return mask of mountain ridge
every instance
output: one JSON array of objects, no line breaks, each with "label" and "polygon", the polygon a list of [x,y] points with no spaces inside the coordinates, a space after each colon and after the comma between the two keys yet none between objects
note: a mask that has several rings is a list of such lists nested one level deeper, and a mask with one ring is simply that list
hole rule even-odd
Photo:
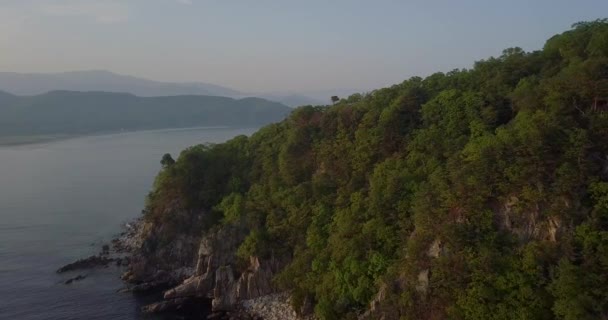
[{"label": "mountain ridge", "polygon": [[220,96],[186,95],[151,97],[142,97],[129,93],[120,93],[100,91],[77,91],[55,90],[43,94],[31,96],[18,96],[0,91],[0,137],[39,135],[77,135],[111,131],[178,128],[201,126],[258,126],[281,120],[292,110],[288,106],[259,98],[246,98],[238,99]]},{"label": "mountain ridge", "polygon": [[282,103],[291,107],[306,105],[320,105],[329,103],[329,95],[326,102],[320,99],[303,94],[285,93],[257,93],[245,92],[224,86],[203,82],[173,82],[152,80],[141,77],[121,74],[105,70],[83,70],[81,71],[70,71],[54,73],[25,73],[0,71],[0,90],[17,95],[31,96],[43,94],[50,91],[62,90],[71,91],[86,91],[127,92],[138,96],[147,97],[183,95],[199,95],[222,96],[234,98],[241,98],[253,96]]},{"label": "mountain ridge", "polygon": [[201,82],[168,82],[152,80],[134,76],[120,74],[104,70],[84,70],[80,71],[70,71],[55,73],[34,73],[0,72],[0,89],[18,95],[36,95],[56,90],[87,91],[128,92],[140,96],[163,96],[188,94],[229,96],[240,95],[239,91],[227,87]]}]

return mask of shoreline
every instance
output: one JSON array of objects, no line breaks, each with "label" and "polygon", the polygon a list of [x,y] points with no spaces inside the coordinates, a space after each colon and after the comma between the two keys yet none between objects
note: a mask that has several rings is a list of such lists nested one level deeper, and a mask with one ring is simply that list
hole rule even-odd
[{"label": "shoreline", "polygon": [[67,135],[33,135],[31,136],[14,136],[0,137],[0,147],[9,147],[29,145],[49,143],[55,141],[68,140],[72,138],[80,137],[81,136]]},{"label": "shoreline", "polygon": [[[137,256],[144,242],[143,233],[146,227],[143,217],[139,217],[123,225],[123,230],[107,244],[103,244],[100,252],[96,255],[73,262],[58,269],[57,272],[74,272],[75,277],[71,278],[67,285],[85,278],[81,276],[80,271],[100,268],[115,267],[121,274],[121,279],[125,286],[116,293],[125,293],[129,292],[135,295],[149,296],[156,295],[159,299],[141,307],[141,314],[173,314],[179,316],[185,316],[188,320],[192,317],[223,320],[224,319],[273,320],[315,320],[314,316],[299,316],[290,303],[290,295],[286,292],[271,293],[254,298],[236,301],[231,309],[213,310],[211,298],[199,297],[188,297],[172,300],[165,300],[162,296],[196,276],[193,268],[186,270],[172,270],[164,271],[160,270],[155,274],[144,281],[132,278],[132,269],[139,261]],[[181,281],[174,281],[181,278],[185,280]]]},{"label": "shoreline", "polygon": [[126,134],[143,133],[166,132],[192,131],[201,130],[226,129],[254,129],[259,127],[253,126],[201,126],[199,127],[176,127],[152,129],[142,129],[115,131],[111,131],[95,132],[83,134],[60,134],[38,135],[0,136],[0,147],[13,147],[43,144],[80,138],[109,136]]}]

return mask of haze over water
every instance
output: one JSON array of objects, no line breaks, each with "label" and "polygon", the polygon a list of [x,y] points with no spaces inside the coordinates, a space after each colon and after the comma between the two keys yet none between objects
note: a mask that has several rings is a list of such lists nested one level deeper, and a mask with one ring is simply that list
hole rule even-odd
[{"label": "haze over water", "polygon": [[[181,150],[194,144],[222,142],[240,134],[251,134],[257,129],[201,128],[193,129],[148,131],[77,138],[49,143],[17,146],[0,146],[0,297],[0,319],[131,319],[141,317],[139,310],[142,303],[129,293],[116,293],[122,286],[117,268],[86,270],[79,273],[59,275],[54,271],[66,263],[100,252],[101,245],[120,232],[123,224],[139,216],[144,204],[145,196],[150,189],[154,178],[160,167],[159,160],[164,153],[169,152],[176,158]],[[78,274],[87,274],[88,278],[70,285],[64,285],[63,281]]]}]

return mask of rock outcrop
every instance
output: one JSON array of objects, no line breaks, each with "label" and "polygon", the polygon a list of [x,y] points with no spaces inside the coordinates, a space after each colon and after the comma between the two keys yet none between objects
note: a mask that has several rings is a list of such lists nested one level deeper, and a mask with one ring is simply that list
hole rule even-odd
[{"label": "rock outcrop", "polygon": [[158,225],[141,220],[132,224],[129,232],[112,243],[116,251],[129,253],[128,271],[123,274],[122,279],[129,284],[131,291],[140,291],[163,290],[176,285],[196,272],[193,267],[197,258],[197,250],[201,235],[189,234],[176,234],[170,230],[168,226]]},{"label": "rock outcrop", "polygon": [[363,313],[358,316],[358,320],[396,320],[400,319],[402,315],[399,312],[398,308],[394,308],[387,299],[391,291],[402,292],[405,286],[404,279],[399,279],[389,284],[385,283],[381,285],[378,292],[370,303],[368,309]]},{"label": "rock outcrop", "polygon": [[60,268],[55,272],[61,273],[83,269],[89,269],[97,267],[106,267],[117,259],[107,257],[100,255],[98,256],[91,256],[87,258],[81,259],[74,262],[66,265]]},{"label": "rock outcrop", "polygon": [[71,278],[65,281],[64,280],[64,284],[69,285],[67,284],[72,284],[74,282],[80,281],[85,279],[86,277],[87,279],[87,275],[78,275],[78,276]]},{"label": "rock outcrop", "polygon": [[[506,201],[495,208],[495,222],[500,229],[508,232],[516,236],[520,242],[525,243],[534,240],[544,240],[554,242],[558,241],[567,228],[563,224],[560,216],[548,216],[543,213],[548,205],[535,204],[534,206],[525,208],[520,208],[521,204],[518,197],[512,196]],[[567,208],[571,208],[576,205],[577,211],[583,210],[578,204],[572,204],[568,201],[563,199],[557,199],[555,200],[563,202],[562,207]]]},{"label": "rock outcrop", "polygon": [[267,295],[252,299],[242,301],[241,304],[242,309],[255,318],[260,318],[266,320],[298,320],[302,319],[307,320],[311,320],[315,318],[312,316],[299,316],[296,311],[292,308],[289,295],[284,293],[276,294]]},{"label": "rock outcrop", "polygon": [[213,311],[231,311],[237,309],[241,301],[249,300],[276,293],[276,289],[272,284],[272,279],[284,264],[276,258],[262,259],[255,257],[250,257],[248,266],[239,268],[236,252],[246,233],[237,227],[231,227],[224,227],[210,232],[200,240],[196,262],[193,273],[177,286],[165,291],[163,301],[148,306],[142,309],[146,312],[161,312],[178,309],[179,305],[194,299],[210,299]]}]

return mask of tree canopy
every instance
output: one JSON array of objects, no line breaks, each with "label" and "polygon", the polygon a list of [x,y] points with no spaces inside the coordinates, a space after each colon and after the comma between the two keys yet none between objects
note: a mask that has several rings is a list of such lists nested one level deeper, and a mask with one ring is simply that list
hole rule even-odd
[{"label": "tree canopy", "polygon": [[285,121],[265,127],[250,137],[238,137],[224,144],[193,147],[182,152],[175,164],[163,168],[149,199],[147,218],[166,223],[177,219],[162,208],[177,198],[185,212],[213,217],[207,224],[246,224],[250,233],[239,249],[239,256],[282,256],[291,261],[275,279],[278,285],[292,293],[296,306],[308,299],[321,319],[352,319],[364,313],[378,295],[376,312],[385,312],[386,319],[599,319],[608,317],[608,111],[597,107],[597,102],[608,96],[608,20],[577,23],[572,29],[549,39],[542,50],[527,53],[518,47],[504,50],[503,55],[476,62],[473,68],[412,78],[394,86],[345,98],[328,107],[303,106],[295,110]]}]

